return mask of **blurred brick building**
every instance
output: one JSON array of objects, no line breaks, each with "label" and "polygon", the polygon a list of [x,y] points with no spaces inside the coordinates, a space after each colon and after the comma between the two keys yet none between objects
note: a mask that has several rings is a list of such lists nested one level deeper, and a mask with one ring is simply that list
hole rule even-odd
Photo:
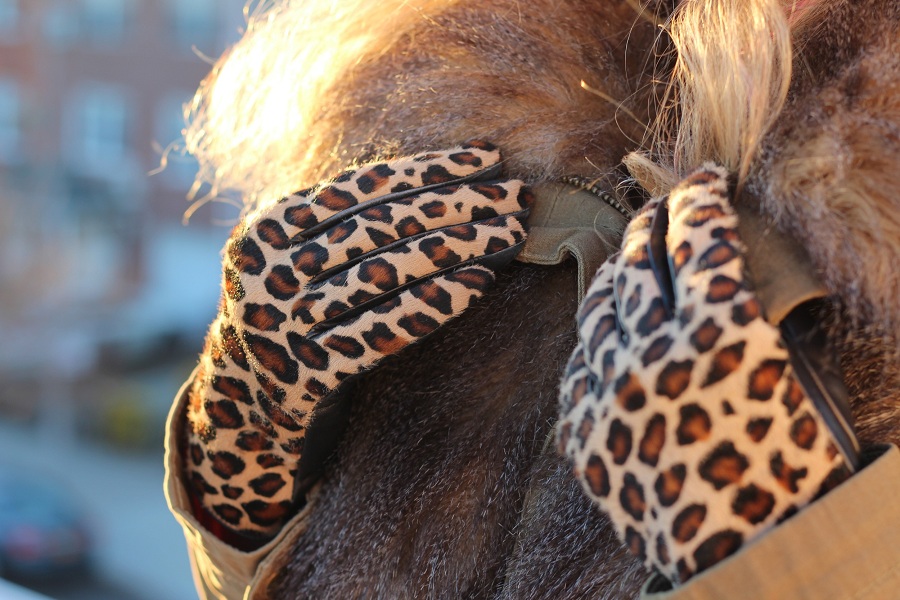
[{"label": "blurred brick building", "polygon": [[166,336],[199,337],[215,310],[218,250],[228,230],[210,223],[235,216],[214,206],[201,209],[186,228],[181,224],[195,167],[190,159],[171,153],[168,168],[155,175],[164,149],[181,135],[183,106],[211,67],[201,56],[216,57],[239,37],[244,0],[0,0],[0,336],[0,381],[40,371],[83,373],[96,368],[104,347],[132,349]]}]

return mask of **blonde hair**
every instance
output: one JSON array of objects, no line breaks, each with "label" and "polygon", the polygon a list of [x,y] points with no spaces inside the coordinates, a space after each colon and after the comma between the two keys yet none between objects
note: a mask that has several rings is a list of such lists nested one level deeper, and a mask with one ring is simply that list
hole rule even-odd
[{"label": "blonde hair", "polygon": [[[378,57],[409,31],[411,24],[454,4],[457,0],[381,0],[377,2],[341,2],[337,0],[268,0],[253,11],[246,10],[247,24],[244,37],[219,59],[209,76],[203,81],[186,113],[185,149],[200,161],[193,195],[205,183],[212,185],[208,198],[234,191],[248,204],[282,196],[308,183],[310,164],[342,163],[333,154],[339,140],[329,147],[308,132],[322,110],[321,100],[339,80],[356,76],[363,61]],[[315,43],[296,43],[306,38]]]},{"label": "blonde hair", "polygon": [[665,194],[675,182],[705,161],[714,160],[736,173],[739,190],[750,173],[764,137],[779,116],[786,100],[791,80],[793,54],[792,33],[815,23],[823,2],[794,0],[684,0],[673,14],[666,27],[673,44],[675,64],[660,103],[660,110],[643,151],[631,153],[625,159],[626,166],[641,185],[655,195]]}]

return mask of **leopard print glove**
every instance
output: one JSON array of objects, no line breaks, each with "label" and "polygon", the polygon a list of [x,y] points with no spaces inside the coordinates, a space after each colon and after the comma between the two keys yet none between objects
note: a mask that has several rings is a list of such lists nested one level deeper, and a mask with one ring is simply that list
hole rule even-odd
[{"label": "leopard print glove", "polygon": [[197,373],[188,390],[186,472],[189,488],[205,509],[231,531],[247,536],[271,536],[283,523],[310,482],[295,481],[312,419],[332,401],[342,382],[426,336],[471,305],[494,280],[494,270],[510,262],[523,246],[530,194],[519,180],[497,180],[501,166],[499,151],[487,143],[473,142],[457,148],[359,167],[317,187],[286,198],[249,216],[236,228],[224,250],[223,302],[208,335]]},{"label": "leopard print glove", "polygon": [[[708,164],[677,186],[666,200],[653,201],[628,225],[621,252],[599,269],[578,314],[579,341],[563,378],[558,442],[590,498],[606,512],[626,545],[649,568],[656,569],[677,584],[723,559],[849,476],[849,462],[819,411],[801,385],[778,328],[763,319],[762,307],[744,276],[744,248],[737,234],[737,218],[730,204],[726,171]],[[654,235],[661,219],[668,219],[668,234]]]}]

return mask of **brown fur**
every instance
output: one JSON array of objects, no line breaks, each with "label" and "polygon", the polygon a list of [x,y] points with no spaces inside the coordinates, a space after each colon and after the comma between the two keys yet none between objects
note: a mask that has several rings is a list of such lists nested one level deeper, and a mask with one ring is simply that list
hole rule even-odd
[{"label": "brown fur", "polygon": [[573,348],[575,265],[562,268],[520,266],[504,276],[486,301],[470,311],[459,327],[442,329],[427,345],[414,346],[367,377],[354,392],[354,411],[338,460],[327,479],[309,530],[297,541],[293,561],[274,585],[274,598],[502,598],[619,597],[623,589],[635,590],[644,578],[643,569],[619,545],[605,518],[589,503],[554,450],[542,452],[557,414],[558,370]]},{"label": "brown fur", "polygon": [[[500,285],[478,307],[422,345],[410,349],[359,382],[349,431],[328,474],[308,532],[298,540],[292,560],[271,587],[272,597],[633,598],[645,576],[638,563],[627,555],[605,520],[584,497],[561,459],[541,451],[557,412],[558,375],[574,342],[575,269],[519,266],[500,278]],[[354,161],[377,155],[443,147],[474,136],[489,139],[504,148],[509,173],[534,181],[574,173],[617,183],[620,157],[639,148],[646,132],[624,109],[646,124],[654,118],[652,67],[656,27],[647,19],[637,18],[631,2],[501,1],[454,4],[411,26],[392,45],[366,57],[321,100],[308,147],[335,149],[301,174],[308,184]],[[862,444],[900,441],[900,277],[897,265],[900,246],[900,122],[898,9],[893,0],[837,2],[827,17],[805,27],[788,104],[770,132],[747,181],[744,201],[758,203],[779,228],[795,233],[808,248],[844,313],[832,328],[842,350]],[[621,108],[580,88],[581,80],[624,104]]]},{"label": "brown fur", "polygon": [[788,104],[765,143],[759,167],[746,187],[780,228],[798,236],[843,312],[832,330],[841,350],[843,367],[852,395],[857,428],[863,444],[900,442],[900,202],[900,4],[884,0],[863,0],[855,2],[837,2],[798,40],[792,89]]},{"label": "brown fur", "polygon": [[323,101],[316,126],[309,131],[314,146],[341,139],[330,160],[314,162],[318,170],[304,174],[310,183],[330,174],[347,163],[381,155],[442,146],[455,140],[486,136],[503,149],[510,174],[532,181],[550,179],[565,174],[595,176],[612,172],[625,150],[636,147],[645,134],[644,127],[612,103],[581,88],[580,81],[603,90],[610,97],[621,102],[644,123],[648,121],[649,83],[648,67],[653,61],[652,47],[657,31],[625,3],[588,3],[576,1],[530,3],[507,0],[496,2],[455,4],[428,21],[421,20],[386,54],[364,59],[352,77],[339,81],[330,96],[335,102]]}]

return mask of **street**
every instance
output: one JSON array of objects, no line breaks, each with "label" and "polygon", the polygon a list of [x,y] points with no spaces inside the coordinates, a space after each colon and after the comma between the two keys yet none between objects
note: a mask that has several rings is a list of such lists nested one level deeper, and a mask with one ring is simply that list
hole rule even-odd
[{"label": "street", "polygon": [[68,435],[53,435],[51,431],[0,422],[0,463],[52,478],[64,489],[71,490],[78,504],[84,506],[92,526],[95,543],[94,567],[92,573],[60,581],[29,585],[45,595],[62,600],[188,600],[196,598],[183,537],[179,527],[168,511],[162,490],[163,474],[162,448],[155,454],[123,452]]}]

